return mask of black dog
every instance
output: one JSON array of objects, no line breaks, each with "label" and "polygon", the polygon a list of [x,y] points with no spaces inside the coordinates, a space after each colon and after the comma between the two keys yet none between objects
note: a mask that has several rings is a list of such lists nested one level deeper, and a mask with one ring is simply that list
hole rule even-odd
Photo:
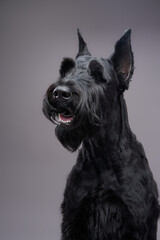
[{"label": "black dog", "polygon": [[77,161],[68,178],[63,200],[62,209],[63,218],[62,227],[62,240],[156,240],[157,224],[159,213],[159,208],[157,187],[148,164],[142,145],[137,141],[136,137],[132,132],[129,125],[126,106],[123,96],[123,92],[128,88],[134,69],[134,63],[130,40],[131,30],[126,31],[116,44],[114,53],[108,58],[93,58],[89,52],[86,44],[78,29],[79,45],[79,51],[75,60],[68,58],[63,59],[60,69],[60,76],[57,82],[49,87],[43,102],[43,111],[46,117],[57,126],[55,130],[56,135],[63,146],[71,151],[75,151],[82,143],[82,147],[79,153]]}]

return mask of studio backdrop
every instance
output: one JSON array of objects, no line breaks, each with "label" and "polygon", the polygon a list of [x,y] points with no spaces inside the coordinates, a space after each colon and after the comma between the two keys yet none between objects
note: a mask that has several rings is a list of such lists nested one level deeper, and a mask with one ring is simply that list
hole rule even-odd
[{"label": "studio backdrop", "polygon": [[[129,89],[125,94],[129,115],[129,120],[132,130],[143,144],[151,169],[160,189],[160,157],[160,109],[159,105],[160,101],[160,0],[143,0],[139,1],[117,0],[88,0],[84,1],[70,0],[66,1],[58,0],[1,0],[0,5],[0,93],[0,196],[0,240],[44,240],[60,239],[60,229],[61,219],[60,208],[67,176],[75,162],[77,152],[71,153],[64,149],[55,137],[53,124],[46,120],[42,112],[42,105],[43,97],[48,86],[57,80],[61,61],[65,57],[75,58],[78,50],[77,28],[80,28],[83,35],[93,56],[100,57],[107,57],[114,52],[114,45],[126,29],[132,28],[131,42],[134,54],[135,70]],[[160,239],[160,231],[158,231],[158,239]]]}]

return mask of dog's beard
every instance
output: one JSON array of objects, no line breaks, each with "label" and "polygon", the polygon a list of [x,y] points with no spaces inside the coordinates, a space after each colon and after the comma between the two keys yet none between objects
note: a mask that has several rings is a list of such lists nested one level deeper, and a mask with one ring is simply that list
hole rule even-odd
[{"label": "dog's beard", "polygon": [[[72,152],[77,150],[81,144],[83,140],[91,137],[95,134],[95,130],[103,124],[102,114],[99,107],[98,112],[94,104],[90,104],[90,106],[86,106],[85,104],[82,104],[80,108],[78,110],[75,115],[72,116],[69,120],[64,122],[60,120],[58,120],[58,122],[57,126],[55,130],[55,133],[58,139],[65,148]],[[60,115],[59,118],[61,117]]]},{"label": "dog's beard", "polygon": [[80,112],[78,112],[74,117],[73,122],[72,120],[70,124],[63,124],[57,125],[56,130],[55,128],[55,133],[58,139],[65,148],[72,152],[76,151],[79,147],[84,139],[89,137],[92,134],[93,128],[92,124],[90,123],[88,118],[84,113]]},{"label": "dog's beard", "polygon": [[55,129],[55,132],[56,136],[63,146],[67,149],[72,152],[76,151],[80,146],[83,140],[89,138],[93,135],[95,134],[95,129],[101,125],[102,123],[102,119],[94,112],[91,113],[89,109],[86,109],[85,114],[83,108],[83,113],[80,111],[76,114],[69,118],[69,117],[65,119],[66,118],[61,115],[56,113],[48,109],[46,109],[42,111],[44,111],[45,115],[53,124],[57,125]]},{"label": "dog's beard", "polygon": [[68,149],[68,150],[72,152],[76,151],[81,144],[81,143],[84,138],[84,132],[82,128],[69,129],[68,127],[64,126],[57,126],[55,130],[55,133],[58,139],[64,147]]}]

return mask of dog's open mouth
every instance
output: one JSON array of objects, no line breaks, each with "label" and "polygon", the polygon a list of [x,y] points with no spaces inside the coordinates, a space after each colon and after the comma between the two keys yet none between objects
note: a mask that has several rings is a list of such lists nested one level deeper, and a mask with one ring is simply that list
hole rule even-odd
[{"label": "dog's open mouth", "polygon": [[58,114],[58,119],[59,123],[68,124],[70,124],[73,120],[74,116],[70,115],[60,114]]},{"label": "dog's open mouth", "polygon": [[60,125],[58,124],[63,124],[67,125],[71,124],[74,119],[74,115],[69,112],[64,112],[66,113],[58,113],[54,114],[54,118],[52,115],[51,119],[55,122],[53,123]]}]

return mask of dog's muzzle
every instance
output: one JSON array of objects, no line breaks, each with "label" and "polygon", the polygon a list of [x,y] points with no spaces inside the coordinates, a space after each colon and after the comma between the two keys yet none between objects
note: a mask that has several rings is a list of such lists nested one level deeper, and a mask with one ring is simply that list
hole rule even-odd
[{"label": "dog's muzzle", "polygon": [[63,125],[71,125],[73,122],[75,118],[76,110],[79,103],[79,95],[68,87],[66,86],[55,86],[57,87],[51,86],[48,90],[45,98],[43,107],[44,109],[44,113],[48,119],[52,121],[54,124],[58,125],[62,124]]}]

